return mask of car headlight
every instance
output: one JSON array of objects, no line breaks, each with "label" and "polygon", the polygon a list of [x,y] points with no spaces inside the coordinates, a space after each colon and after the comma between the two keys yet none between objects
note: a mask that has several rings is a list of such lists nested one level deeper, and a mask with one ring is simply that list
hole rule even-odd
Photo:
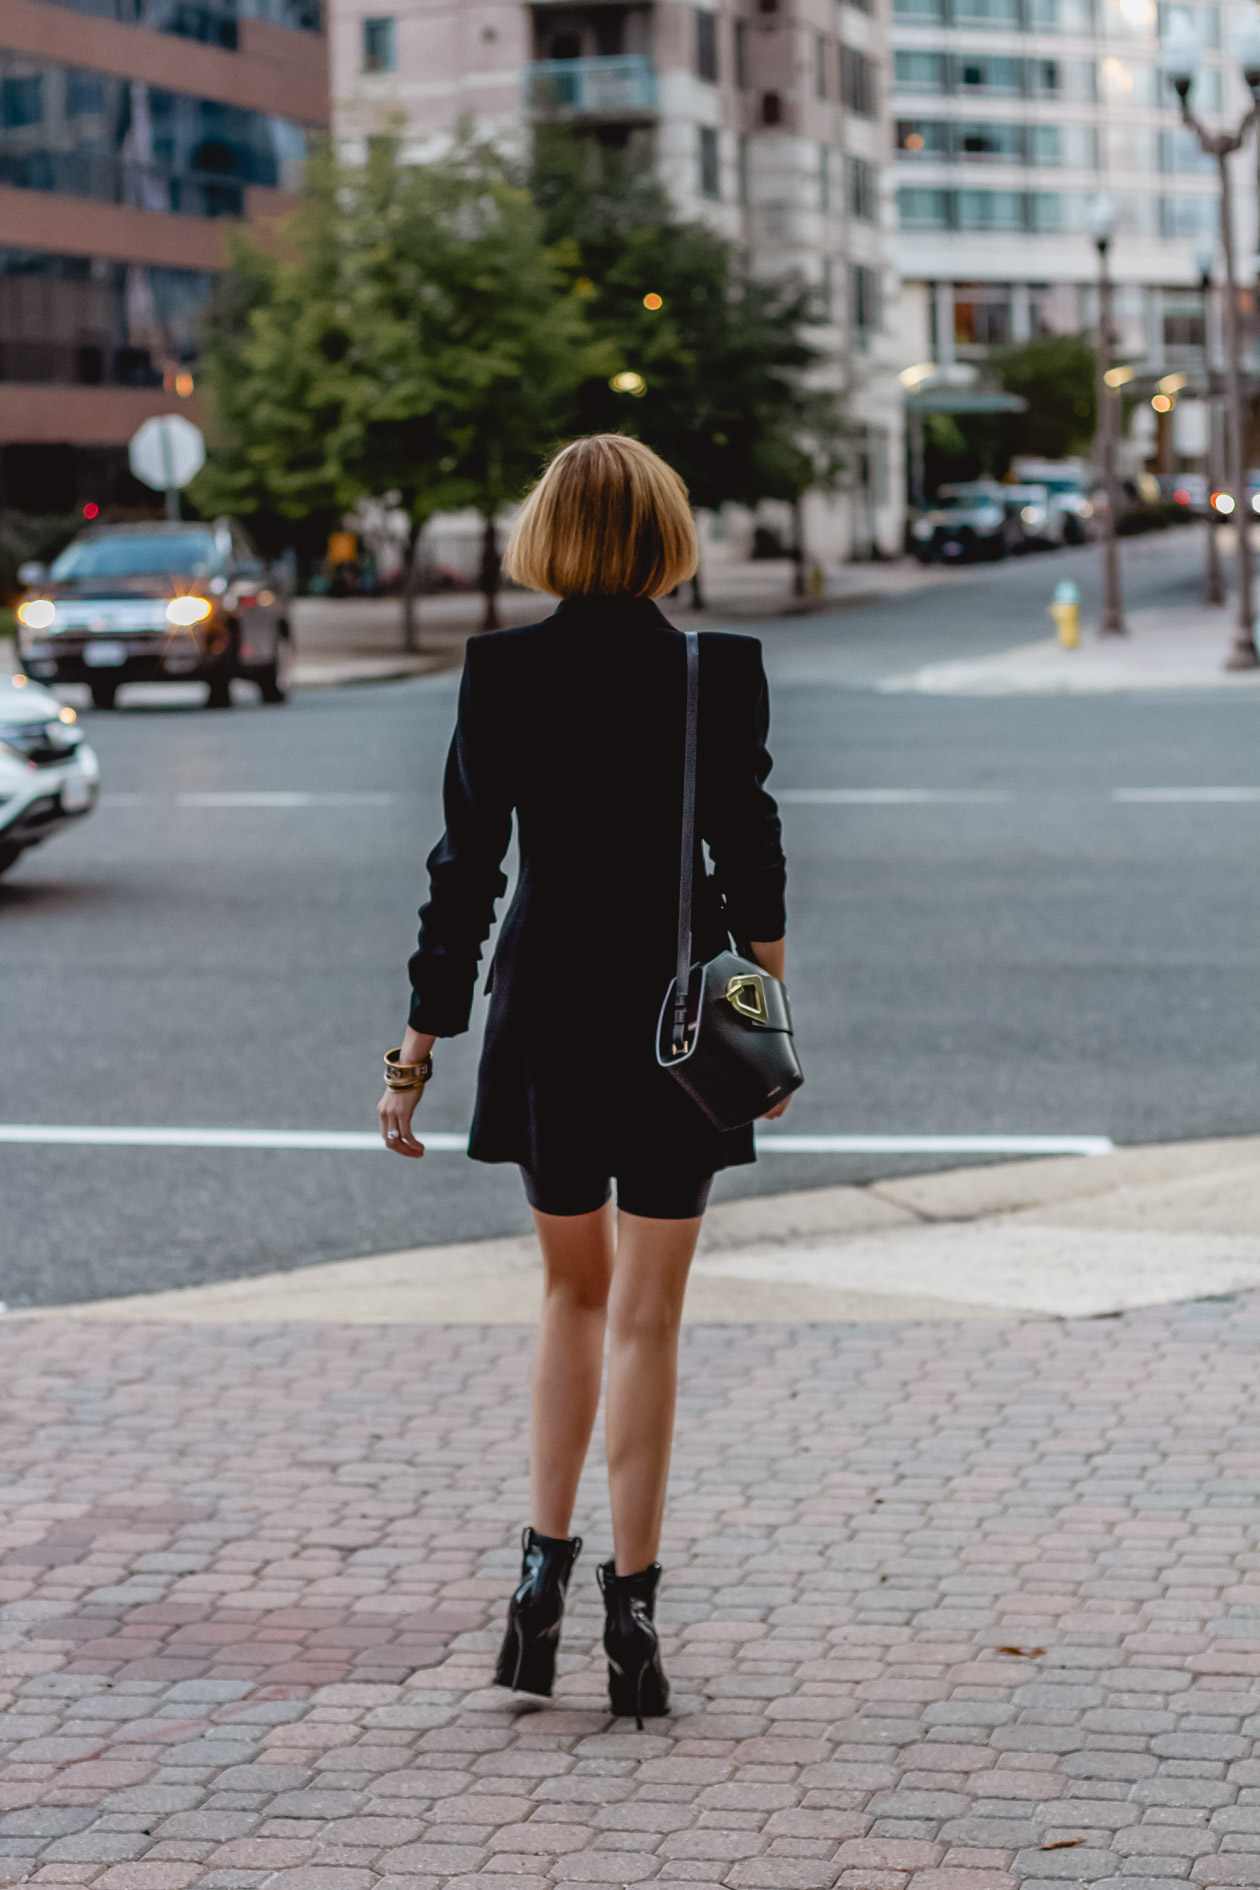
[{"label": "car headlight", "polygon": [[985,507],[976,516],[976,523],[985,528],[991,528],[1002,523],[1003,519],[1003,514],[1000,508],[996,507],[989,508]]},{"label": "car headlight", "polygon": [[1029,505],[1022,508],[1021,513],[1021,518],[1026,524],[1035,525],[1042,523],[1045,515],[1041,507]]},{"label": "car headlight", "polygon": [[181,626],[190,626],[203,621],[211,614],[213,607],[208,599],[197,596],[188,595],[172,599],[166,608],[166,617],[170,623]]},{"label": "car headlight", "polygon": [[25,627],[35,630],[43,630],[49,628],[56,619],[56,607],[53,601],[48,599],[31,599],[19,605],[16,613],[19,621]]},{"label": "car headlight", "polygon": [[931,538],[934,533],[935,527],[929,519],[921,519],[913,525],[913,537],[921,540]]}]

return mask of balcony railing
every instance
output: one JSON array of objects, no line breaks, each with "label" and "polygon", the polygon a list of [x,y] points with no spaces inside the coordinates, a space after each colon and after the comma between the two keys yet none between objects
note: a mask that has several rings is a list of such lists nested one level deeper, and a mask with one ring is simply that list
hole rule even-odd
[{"label": "balcony railing", "polygon": [[534,62],[524,68],[525,101],[528,112],[548,116],[631,116],[655,112],[658,105],[656,75],[650,59],[646,55],[634,54]]}]

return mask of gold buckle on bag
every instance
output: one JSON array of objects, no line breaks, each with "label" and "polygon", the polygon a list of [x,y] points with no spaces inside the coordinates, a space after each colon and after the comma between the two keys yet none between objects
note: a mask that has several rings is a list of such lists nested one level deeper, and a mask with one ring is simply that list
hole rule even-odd
[{"label": "gold buckle on bag", "polygon": [[730,978],[724,995],[726,999],[738,1013],[756,1022],[764,1024],[768,1022],[768,1010],[763,981],[758,974],[744,974]]}]

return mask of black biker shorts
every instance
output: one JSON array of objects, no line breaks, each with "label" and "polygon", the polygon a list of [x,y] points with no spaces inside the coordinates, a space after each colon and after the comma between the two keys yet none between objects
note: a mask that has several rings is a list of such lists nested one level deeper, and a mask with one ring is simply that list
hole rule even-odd
[{"label": "black biker shorts", "polygon": [[[659,1162],[649,1167],[632,1167],[616,1175],[618,1208],[640,1217],[669,1220],[695,1219],[704,1213],[713,1179],[712,1174],[679,1173]],[[540,1175],[522,1167],[521,1171],[530,1205],[540,1212],[557,1216],[574,1216],[598,1211],[611,1197],[610,1177],[589,1170],[567,1166]]]}]

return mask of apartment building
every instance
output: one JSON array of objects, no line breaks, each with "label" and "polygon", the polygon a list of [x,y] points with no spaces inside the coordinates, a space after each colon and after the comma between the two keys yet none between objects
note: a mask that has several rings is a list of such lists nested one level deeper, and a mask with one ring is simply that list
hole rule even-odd
[{"label": "apartment building", "polygon": [[897,292],[890,259],[889,23],[882,0],[576,0],[339,0],[331,24],[334,121],[338,137],[350,148],[399,115],[418,158],[440,153],[459,121],[523,155],[536,124],[565,122],[583,135],[643,151],[683,215],[699,217],[745,248],[758,272],[798,272],[818,288],[824,319],[817,333],[832,377],[845,392],[856,441],[851,484],[834,499],[813,494],[807,506],[807,540],[814,555],[835,560],[900,549],[902,511],[902,419],[897,370],[905,364],[888,318]]},{"label": "apartment building", "polygon": [[[1121,352],[1153,373],[1197,367],[1203,329],[1195,251],[1218,236],[1216,167],[1179,123],[1175,97],[1158,70],[1158,37],[1170,9],[1156,0],[893,0],[893,97],[898,234],[895,255],[903,279],[902,330],[905,359],[947,362],[982,355],[987,345],[1088,328],[1096,319],[1097,256],[1087,230],[1090,198],[1105,190],[1118,206],[1118,228],[1111,254]],[[1193,102],[1209,123],[1242,116],[1251,102],[1221,43],[1232,22],[1213,0],[1174,9],[1190,15],[1206,51]],[[1256,246],[1254,159],[1238,160],[1238,237],[1248,275]]]},{"label": "apartment building", "polygon": [[197,414],[196,365],[199,325],[214,275],[226,260],[225,230],[235,219],[269,219],[294,202],[309,132],[328,122],[327,59],[317,0],[3,0],[0,32],[0,503],[37,514],[108,502],[126,492],[125,444],[143,418],[172,409]]}]

